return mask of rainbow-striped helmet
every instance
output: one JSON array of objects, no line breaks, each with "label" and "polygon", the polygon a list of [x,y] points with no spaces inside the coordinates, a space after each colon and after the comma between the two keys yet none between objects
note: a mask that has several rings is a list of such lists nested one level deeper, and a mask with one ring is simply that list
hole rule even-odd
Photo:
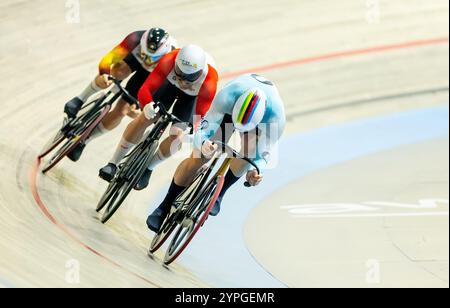
[{"label": "rainbow-striped helmet", "polygon": [[256,128],[261,122],[263,120],[266,109],[267,98],[264,92],[256,87],[245,92],[237,101],[234,107],[232,116],[234,125],[237,130],[241,132],[247,132],[252,130]]}]

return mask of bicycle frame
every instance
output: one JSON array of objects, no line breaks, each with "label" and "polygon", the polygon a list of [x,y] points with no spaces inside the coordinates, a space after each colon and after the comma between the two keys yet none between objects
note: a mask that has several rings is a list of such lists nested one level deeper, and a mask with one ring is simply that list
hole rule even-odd
[{"label": "bicycle frame", "polygon": [[[260,173],[258,166],[251,160],[241,155],[227,145],[220,142],[215,142],[223,147],[220,155],[216,153],[207,169],[200,170],[190,184],[178,197],[172,206],[170,213],[152,241],[149,251],[150,256],[159,249],[170,237],[173,232],[177,230],[168,249],[164,260],[164,264],[169,265],[180,255],[207,220],[216,200],[223,188],[225,175],[229,170],[234,159],[241,159],[247,162],[256,168],[257,172]],[[211,175],[223,153],[227,153],[227,149],[232,153],[223,162],[213,176]],[[247,181],[245,186],[249,187],[251,185]]]},{"label": "bicycle frame", "polygon": [[160,140],[167,128],[171,123],[180,121],[180,119],[166,111],[163,105],[161,105],[161,111],[156,121],[151,129],[142,141],[132,149],[132,150],[122,161],[119,166],[119,169],[102,198],[97,206],[97,212],[101,211],[108,203],[107,210],[101,220],[105,224],[123,203],[137,182],[141,177],[148,164],[157,150]]},{"label": "bicycle frame", "polygon": [[147,136],[142,143],[141,143],[132,150],[125,158],[126,158],[134,154],[135,151],[142,147],[146,148],[147,147],[155,141],[159,141],[169,125],[170,125],[171,121],[167,116],[162,115],[154,125],[154,127],[149,131]]},{"label": "bicycle frame", "polygon": [[[112,106],[124,93],[120,88],[115,94],[112,89],[110,90],[101,97],[84,106],[81,110],[87,109],[87,108],[91,107],[89,111],[84,114],[80,117],[71,119],[67,122],[61,130],[62,132],[67,133],[67,131],[74,127],[85,120],[93,116],[94,114],[108,105]],[[114,93],[114,95],[109,100],[108,97]]]}]

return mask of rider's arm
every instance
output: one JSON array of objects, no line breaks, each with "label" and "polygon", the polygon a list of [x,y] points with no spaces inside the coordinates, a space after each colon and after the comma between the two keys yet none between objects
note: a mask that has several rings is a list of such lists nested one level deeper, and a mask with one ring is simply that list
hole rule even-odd
[{"label": "rider's arm", "polygon": [[[273,161],[274,147],[277,143],[278,139],[274,140],[273,135],[271,139],[271,137],[266,129],[260,127],[258,135],[256,144],[257,148],[257,153],[256,158],[252,160],[254,164],[258,167],[261,173],[269,168],[270,163]],[[250,166],[250,169],[254,169],[254,167]]]},{"label": "rider's arm", "polygon": [[274,168],[279,160],[279,141],[284,133],[286,120],[283,108],[274,112],[270,109],[269,113],[269,117],[267,117],[267,121],[263,121],[258,127],[257,148],[257,152],[256,159],[253,161],[261,171]]},{"label": "rider's arm", "polygon": [[110,74],[112,65],[117,63],[121,61],[132,51],[140,44],[140,40],[142,36],[143,31],[137,31],[139,32],[134,32],[130,34],[118,45],[105,56],[101,61],[99,65],[99,71],[100,75]]},{"label": "rider's arm", "polygon": [[[218,82],[219,77],[217,71],[211,66],[209,66],[208,74],[200,90],[197,101],[196,108],[196,114],[200,120],[204,118],[210,108],[216,94]],[[200,123],[199,119],[193,126],[197,129]]]},{"label": "rider's arm", "polygon": [[147,105],[153,101],[153,95],[164,83],[175,65],[175,60],[179,50],[175,50],[161,58],[161,59],[153,72],[149,76],[145,82],[142,86],[138,94],[138,99],[141,105],[142,109]]}]

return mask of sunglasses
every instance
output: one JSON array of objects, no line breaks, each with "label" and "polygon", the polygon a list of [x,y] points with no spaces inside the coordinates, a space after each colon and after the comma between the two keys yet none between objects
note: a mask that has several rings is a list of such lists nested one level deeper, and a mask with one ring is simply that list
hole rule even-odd
[{"label": "sunglasses", "polygon": [[176,76],[181,79],[185,81],[193,83],[199,79],[203,72],[201,71],[191,74],[186,74],[181,71],[177,65],[176,64],[174,71]]}]

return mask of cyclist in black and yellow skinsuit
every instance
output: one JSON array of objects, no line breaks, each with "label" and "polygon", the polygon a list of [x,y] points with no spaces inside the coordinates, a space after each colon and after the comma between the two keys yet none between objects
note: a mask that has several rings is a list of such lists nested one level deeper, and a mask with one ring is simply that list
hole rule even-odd
[{"label": "cyclist in black and yellow skinsuit", "polygon": [[[153,28],[147,31],[137,31],[130,34],[118,45],[102,59],[99,65],[99,73],[96,77],[81,94],[69,101],[65,106],[64,111],[71,118],[75,117],[83,105],[91,96],[112,85],[112,82],[107,79],[110,75],[119,80],[124,80],[134,73],[128,82],[126,86],[127,91],[134,97],[136,97],[141,87],[158,63],[162,57],[176,48],[176,41],[164,30],[160,28]],[[117,127],[125,116],[136,118],[139,113],[134,105],[127,101],[126,98],[121,98],[112,110],[94,131],[88,141],[90,141],[112,130]],[[86,145],[82,143],[67,156],[73,161],[78,161]]]}]

